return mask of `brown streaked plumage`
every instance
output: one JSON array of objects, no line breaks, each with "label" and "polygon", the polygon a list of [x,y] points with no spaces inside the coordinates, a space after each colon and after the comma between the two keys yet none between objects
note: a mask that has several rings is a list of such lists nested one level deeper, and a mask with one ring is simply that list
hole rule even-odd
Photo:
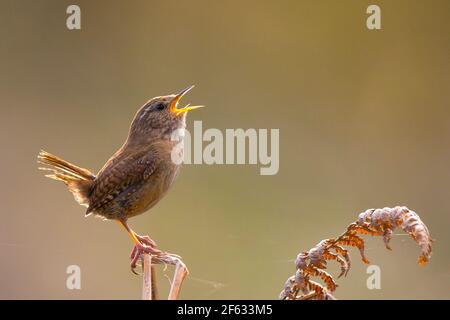
[{"label": "brown streaked plumage", "polygon": [[155,205],[167,192],[178,174],[180,166],[172,160],[172,151],[178,141],[171,139],[172,133],[176,130],[185,128],[187,111],[193,110],[201,106],[187,106],[183,108],[178,108],[178,103],[182,96],[194,87],[192,86],[175,95],[156,97],[144,104],[136,114],[130,128],[128,136],[124,144],[106,163],[96,176],[88,170],[81,168],[44,151],[39,152],[38,162],[47,166],[39,169],[50,171],[47,177],[64,182],[75,198],[78,203],[87,207],[86,216],[93,214],[108,219],[117,221],[124,226],[135,243],[131,256],[131,265],[133,272],[141,253],[161,254],[159,250],[155,248],[155,243],[149,236],[140,236],[130,229],[127,223],[129,218],[143,213]]}]

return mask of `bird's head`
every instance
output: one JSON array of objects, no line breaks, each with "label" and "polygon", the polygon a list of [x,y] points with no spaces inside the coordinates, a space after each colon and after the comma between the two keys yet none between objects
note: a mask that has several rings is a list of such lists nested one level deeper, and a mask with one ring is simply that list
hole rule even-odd
[{"label": "bird's head", "polygon": [[189,111],[204,107],[202,106],[194,106],[186,105],[183,107],[179,107],[179,103],[182,97],[194,87],[193,85],[178,93],[165,96],[155,97],[150,100],[140,108],[135,117],[131,126],[131,130],[130,134],[145,135],[156,135],[160,136],[165,135],[170,135],[174,130],[185,127],[186,116]]}]

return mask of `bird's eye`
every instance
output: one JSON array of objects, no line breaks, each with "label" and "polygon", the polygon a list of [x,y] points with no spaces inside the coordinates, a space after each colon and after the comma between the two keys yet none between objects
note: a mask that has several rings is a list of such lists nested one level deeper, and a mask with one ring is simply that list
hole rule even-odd
[{"label": "bird's eye", "polygon": [[158,103],[155,107],[156,110],[161,110],[165,109],[165,105],[162,103]]}]

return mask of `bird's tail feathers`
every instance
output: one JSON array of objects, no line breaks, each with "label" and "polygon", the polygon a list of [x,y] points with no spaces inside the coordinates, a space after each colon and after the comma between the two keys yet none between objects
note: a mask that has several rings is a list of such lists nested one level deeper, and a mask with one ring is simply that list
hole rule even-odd
[{"label": "bird's tail feathers", "polygon": [[96,176],[88,170],[72,164],[62,159],[43,150],[42,149],[38,155],[38,162],[48,167],[41,167],[38,169],[50,172],[46,177],[56,180],[63,181],[74,196],[76,201],[80,204],[85,206],[89,206],[89,194]]}]

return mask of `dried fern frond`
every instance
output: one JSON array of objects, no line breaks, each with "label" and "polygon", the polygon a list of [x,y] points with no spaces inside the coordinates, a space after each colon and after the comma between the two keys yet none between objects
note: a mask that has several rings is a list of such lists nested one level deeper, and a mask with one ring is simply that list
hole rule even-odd
[{"label": "dried fern frond", "polygon": [[[414,239],[421,249],[421,254],[418,260],[419,265],[424,265],[430,260],[432,249],[431,245],[433,241],[426,226],[415,212],[403,206],[398,206],[393,208],[369,209],[359,214],[358,219],[349,225],[344,233],[337,237],[323,240],[310,250],[299,253],[296,259],[296,274],[287,280],[279,297],[280,299],[295,300],[316,299],[321,300],[334,299],[332,293],[336,290],[337,285],[333,277],[326,271],[327,261],[333,260],[340,264],[341,271],[337,278],[347,274],[351,266],[350,256],[345,246],[356,247],[360,252],[362,261],[368,265],[369,261],[365,255],[365,240],[358,235],[382,236],[387,249],[391,250],[389,244],[394,228],[400,228]],[[321,279],[324,285],[314,281],[310,277],[315,277]]]}]

